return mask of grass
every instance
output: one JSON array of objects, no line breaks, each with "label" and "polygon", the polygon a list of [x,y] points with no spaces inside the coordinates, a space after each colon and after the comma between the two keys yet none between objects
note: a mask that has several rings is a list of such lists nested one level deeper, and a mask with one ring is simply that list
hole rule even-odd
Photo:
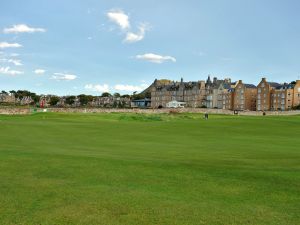
[{"label": "grass", "polygon": [[194,225],[198,224],[221,225],[272,224],[293,225],[300,224],[300,116],[272,117],[248,117],[212,115],[208,121],[203,120],[202,115],[190,114],[166,115],[110,114],[64,114],[40,113],[28,116],[0,116],[0,224],[9,225],[97,224],[110,225]]}]

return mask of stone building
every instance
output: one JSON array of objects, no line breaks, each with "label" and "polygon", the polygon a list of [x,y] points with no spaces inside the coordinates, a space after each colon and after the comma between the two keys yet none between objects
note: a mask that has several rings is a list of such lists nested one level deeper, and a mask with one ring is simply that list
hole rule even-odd
[{"label": "stone building", "polygon": [[12,93],[11,94],[7,93],[0,93],[0,103],[15,103],[16,101],[15,95]]},{"label": "stone building", "polygon": [[151,88],[151,107],[154,108],[166,107],[168,103],[172,101],[185,102],[187,107],[191,107],[195,108],[198,107],[205,106],[206,102],[206,92],[205,81],[189,82],[184,82],[182,78],[181,81],[177,82],[168,80],[155,80]]},{"label": "stone building", "polygon": [[222,109],[223,107],[223,94],[227,92],[231,87],[231,79],[229,78],[223,80],[219,80],[215,77],[214,76],[213,81],[210,80],[210,76],[208,76],[208,78],[206,82],[206,107],[209,108],[215,108]]},{"label": "stone building", "polygon": [[89,105],[93,107],[97,107],[118,108],[127,108],[131,106],[131,99],[126,97],[118,97],[111,96],[107,97],[98,97],[94,98],[92,102],[89,102]]},{"label": "stone building", "polygon": [[20,99],[18,99],[19,104],[22,105],[29,105],[33,103],[34,103],[34,101],[31,96],[24,96]]},{"label": "stone building", "polygon": [[285,84],[277,86],[276,88],[271,91],[271,106],[270,110],[282,110],[280,111],[290,110],[294,107],[300,105],[300,80],[297,80],[295,83]]},{"label": "stone building", "polygon": [[252,84],[245,84],[241,81],[243,80],[239,80],[235,87],[233,95],[233,110],[241,110],[241,111],[245,110],[254,111],[256,110],[256,106],[257,90],[256,86]]},{"label": "stone building", "polygon": [[257,89],[256,109],[258,111],[267,111],[271,110],[271,93],[272,91],[282,85],[279,84],[274,82],[268,82],[267,83],[266,78],[262,78],[261,82],[258,84]]},{"label": "stone building", "polygon": [[296,81],[293,88],[294,89],[293,92],[293,107],[299,106],[300,104],[300,80],[296,80]]},{"label": "stone building", "polygon": [[231,110],[233,110],[234,96],[234,88],[231,88],[229,89],[222,94],[222,109]]},{"label": "stone building", "polygon": [[271,95],[271,110],[279,110],[283,111],[287,110],[291,110],[293,106],[293,90],[294,92],[293,86],[292,84],[288,84],[284,83],[286,84],[281,85],[275,89],[272,90]]}]

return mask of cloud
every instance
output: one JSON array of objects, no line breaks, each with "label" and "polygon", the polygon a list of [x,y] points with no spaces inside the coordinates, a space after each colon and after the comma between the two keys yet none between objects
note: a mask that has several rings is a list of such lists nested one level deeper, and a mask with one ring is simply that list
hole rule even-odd
[{"label": "cloud", "polygon": [[12,43],[4,42],[0,42],[0,49],[9,48],[17,48],[22,47],[22,45],[18,43]]},{"label": "cloud", "polygon": [[4,58],[0,58],[0,61],[7,63],[11,63],[15,65],[16,66],[22,66],[23,64],[22,65],[21,60],[17,59],[10,59]]},{"label": "cloud", "polygon": [[21,54],[15,53],[11,53],[10,56],[13,57],[17,57]]},{"label": "cloud", "polygon": [[5,28],[3,31],[3,33],[8,34],[13,33],[17,34],[18,33],[29,33],[42,32],[46,32],[46,29],[42,28],[36,28],[30,27],[25,24],[19,24],[17,25],[13,25],[13,26],[9,28]]},{"label": "cloud", "polygon": [[140,25],[137,27],[138,31],[137,32],[133,32],[131,28],[131,24],[129,18],[130,17],[121,10],[110,10],[109,12],[108,10],[107,16],[109,19],[111,21],[118,25],[121,30],[124,31],[125,35],[126,35],[124,41],[126,43],[134,43],[143,40],[145,36],[145,34],[148,29],[147,30],[147,25],[144,23]]},{"label": "cloud", "polygon": [[109,92],[109,85],[105,84],[102,85],[98,84],[87,84],[86,86],[85,84],[85,89],[88,90],[102,93],[105,92]]},{"label": "cloud", "polygon": [[114,89],[117,91],[126,91],[131,92],[138,91],[138,92],[142,91],[148,87],[150,85],[144,84],[143,84],[139,86],[119,84],[118,84],[114,86]]},{"label": "cloud", "polygon": [[59,81],[69,81],[74,80],[78,77],[77,76],[72,74],[58,73],[54,73],[54,74],[51,78],[51,79]]},{"label": "cloud", "polygon": [[128,32],[127,31],[126,38],[123,40],[128,43],[132,43],[140,41],[144,39],[145,35],[145,33],[147,29],[145,24],[141,24],[143,25],[140,25],[138,29],[139,29],[138,33]]},{"label": "cloud", "polygon": [[107,13],[107,18],[108,16],[109,20],[115,23],[123,30],[129,29],[130,27],[129,16],[125,14],[122,10],[111,10]]},{"label": "cloud", "polygon": [[137,59],[148,61],[153,63],[157,63],[160,64],[166,61],[169,61],[176,62],[176,58],[175,58],[171,56],[163,56],[151,53],[146,53],[148,54],[141,55],[137,55],[136,58]]},{"label": "cloud", "polygon": [[12,63],[16,66],[22,66],[23,64],[22,65],[21,60],[17,59],[11,59],[7,60],[7,62]]},{"label": "cloud", "polygon": [[33,72],[38,75],[42,75],[47,71],[43,69],[37,69],[33,71]]},{"label": "cloud", "polygon": [[11,70],[10,67],[0,67],[0,73],[2,74],[14,76],[17,75],[25,73],[23,71]]}]

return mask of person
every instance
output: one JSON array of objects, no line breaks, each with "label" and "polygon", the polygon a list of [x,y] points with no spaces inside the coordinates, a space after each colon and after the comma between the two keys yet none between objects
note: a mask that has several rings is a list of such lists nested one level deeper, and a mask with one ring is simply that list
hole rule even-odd
[{"label": "person", "polygon": [[205,112],[205,120],[208,120],[208,114],[209,113]]}]

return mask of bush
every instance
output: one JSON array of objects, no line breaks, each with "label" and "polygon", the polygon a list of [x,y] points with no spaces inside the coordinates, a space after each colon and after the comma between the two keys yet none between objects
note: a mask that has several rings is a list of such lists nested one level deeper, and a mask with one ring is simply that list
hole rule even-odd
[{"label": "bush", "polygon": [[299,105],[292,108],[294,110],[300,110],[300,103]]}]

